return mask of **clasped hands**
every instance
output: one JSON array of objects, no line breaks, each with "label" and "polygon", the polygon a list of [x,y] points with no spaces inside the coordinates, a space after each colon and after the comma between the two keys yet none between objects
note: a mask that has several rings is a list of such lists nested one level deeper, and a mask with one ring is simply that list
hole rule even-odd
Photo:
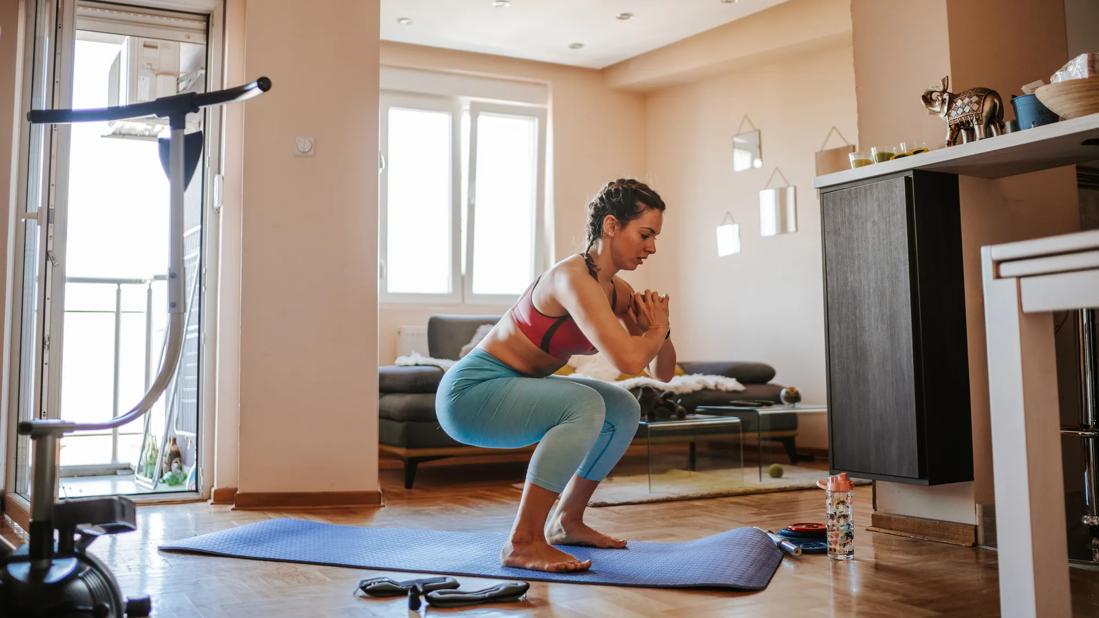
[{"label": "clasped hands", "polygon": [[669,295],[663,295],[647,289],[643,292],[635,292],[632,297],[629,311],[632,319],[644,333],[653,328],[669,328],[670,323],[669,312]]}]

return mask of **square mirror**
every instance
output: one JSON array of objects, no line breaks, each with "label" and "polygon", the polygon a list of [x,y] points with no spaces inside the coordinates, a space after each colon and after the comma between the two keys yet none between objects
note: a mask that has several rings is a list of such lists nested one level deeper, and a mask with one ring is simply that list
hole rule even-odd
[{"label": "square mirror", "polygon": [[716,228],[717,248],[718,257],[722,257],[739,253],[741,250],[741,241],[740,237],[739,224],[734,223],[722,224]]},{"label": "square mirror", "polygon": [[797,232],[796,207],[796,186],[787,186],[761,190],[759,199],[760,213],[760,236],[771,236],[784,233]]},{"label": "square mirror", "polygon": [[759,129],[735,135],[733,139],[733,171],[743,171],[762,167],[763,163],[761,152],[761,134]]}]

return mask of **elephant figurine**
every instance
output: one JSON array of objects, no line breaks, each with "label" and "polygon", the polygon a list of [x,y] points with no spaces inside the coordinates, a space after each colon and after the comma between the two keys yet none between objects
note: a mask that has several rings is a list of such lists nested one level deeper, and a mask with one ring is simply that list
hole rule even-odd
[{"label": "elephant figurine", "polygon": [[1004,109],[1002,99],[996,91],[986,88],[972,88],[957,94],[949,92],[949,75],[942,79],[941,89],[927,89],[922,96],[923,103],[930,113],[939,115],[948,125],[946,146],[958,145],[960,136],[963,143],[968,142],[969,130],[973,131],[974,139],[978,140],[987,137],[993,137],[1004,133],[1003,113]]}]

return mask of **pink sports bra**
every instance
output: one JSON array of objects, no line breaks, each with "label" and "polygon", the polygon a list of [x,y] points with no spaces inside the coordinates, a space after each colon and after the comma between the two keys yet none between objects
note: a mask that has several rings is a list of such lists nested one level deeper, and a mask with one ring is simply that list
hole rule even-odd
[{"label": "pink sports bra", "polygon": [[[598,352],[568,313],[561,316],[548,316],[533,306],[532,293],[540,279],[540,275],[511,310],[513,320],[530,341],[552,356],[564,359],[576,354],[589,355]],[[612,289],[611,308],[615,312],[617,297],[617,285]]]}]

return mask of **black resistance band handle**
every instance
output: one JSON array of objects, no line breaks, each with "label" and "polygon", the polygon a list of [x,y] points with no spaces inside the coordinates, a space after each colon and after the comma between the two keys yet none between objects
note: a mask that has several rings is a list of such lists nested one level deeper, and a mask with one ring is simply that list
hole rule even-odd
[{"label": "black resistance band handle", "polygon": [[117,120],[153,116],[166,117],[194,112],[203,107],[247,100],[271,89],[271,80],[266,77],[261,77],[252,82],[223,90],[206,93],[186,93],[159,98],[151,101],[122,106],[75,110],[71,109],[33,110],[28,113],[28,120],[33,124],[52,124]]}]

